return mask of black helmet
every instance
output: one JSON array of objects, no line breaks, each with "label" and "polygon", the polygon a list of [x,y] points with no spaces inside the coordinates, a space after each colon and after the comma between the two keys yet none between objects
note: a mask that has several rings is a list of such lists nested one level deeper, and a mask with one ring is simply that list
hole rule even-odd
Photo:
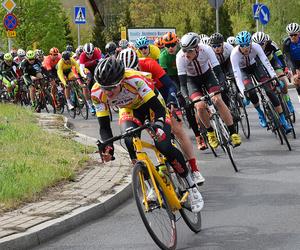
[{"label": "black helmet", "polygon": [[210,36],[209,44],[220,44],[224,42],[224,38],[222,34],[219,33],[215,33]]},{"label": "black helmet", "polygon": [[71,45],[67,45],[66,47],[66,51],[72,52],[73,50],[73,46]]},{"label": "black helmet", "polygon": [[0,51],[0,60],[4,60],[4,53]]},{"label": "black helmet", "polygon": [[101,85],[105,87],[112,87],[118,85],[121,80],[124,76],[125,68],[122,62],[114,57],[108,57],[108,58],[101,60],[97,66],[95,70],[94,77],[97,82]]},{"label": "black helmet", "polygon": [[116,43],[112,42],[108,42],[105,47],[106,54],[107,52],[110,56],[111,55],[115,54],[115,49],[116,51],[117,47]]},{"label": "black helmet", "polygon": [[70,60],[71,56],[71,55],[70,51],[64,51],[62,54],[62,58],[64,61],[69,60]]}]

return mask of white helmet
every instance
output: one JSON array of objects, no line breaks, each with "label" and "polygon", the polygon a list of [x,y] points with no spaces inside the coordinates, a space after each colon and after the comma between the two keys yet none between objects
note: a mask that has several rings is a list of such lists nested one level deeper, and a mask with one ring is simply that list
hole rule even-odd
[{"label": "white helmet", "polygon": [[266,34],[263,32],[255,32],[252,36],[252,41],[256,43],[261,44],[265,43],[267,40]]},{"label": "white helmet", "polygon": [[209,37],[205,34],[200,34],[199,36],[200,40],[205,37]]},{"label": "white helmet", "polygon": [[125,68],[136,68],[138,64],[138,58],[137,54],[133,49],[129,48],[123,50],[119,53],[118,58],[124,64]]},{"label": "white helmet", "polygon": [[196,48],[198,45],[200,41],[200,39],[197,33],[191,32],[189,32],[182,37],[180,41],[180,45],[182,49],[187,49],[187,50]]},{"label": "white helmet", "polygon": [[203,37],[200,41],[201,44],[205,44],[208,45],[210,40],[210,38],[208,37]]},{"label": "white helmet", "polygon": [[286,28],[286,32],[289,34],[296,33],[300,32],[300,27],[298,23],[291,23],[287,25]]},{"label": "white helmet", "polygon": [[86,43],[83,48],[83,50],[86,54],[90,56],[91,55],[94,53],[94,45],[91,43]]},{"label": "white helmet", "polygon": [[17,56],[21,57],[25,57],[26,56],[26,52],[22,49],[18,49],[17,52]]},{"label": "white helmet", "polygon": [[231,44],[233,46],[237,45],[236,44],[236,40],[234,36],[229,36],[231,37],[228,37],[226,41],[227,41],[227,43]]},{"label": "white helmet", "polygon": [[265,34],[266,38],[266,41],[270,41],[270,36],[267,34]]}]

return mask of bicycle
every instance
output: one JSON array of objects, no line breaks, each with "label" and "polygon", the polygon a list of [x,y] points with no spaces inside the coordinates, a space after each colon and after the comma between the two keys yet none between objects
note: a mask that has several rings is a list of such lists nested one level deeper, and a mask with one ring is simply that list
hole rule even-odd
[{"label": "bicycle", "polygon": [[83,94],[82,88],[78,82],[78,79],[73,79],[75,80],[68,80],[67,83],[70,88],[70,98],[72,103],[74,107],[72,110],[68,108],[68,104],[67,106],[67,110],[71,118],[75,119],[76,115],[81,115],[86,121],[88,118],[88,107],[87,102]]},{"label": "bicycle", "polygon": [[39,112],[44,109],[45,109],[48,114],[50,112],[50,108],[49,105],[53,108],[54,108],[54,104],[53,104],[51,95],[48,88],[48,83],[46,78],[34,78],[33,80],[33,84],[35,87],[36,91],[35,96],[36,102],[36,106],[35,110],[38,112]]},{"label": "bicycle", "polygon": [[[155,134],[151,124],[148,122],[137,128],[129,130],[122,134],[111,138],[104,142],[97,141],[98,151],[102,152],[105,146],[113,142],[124,138],[133,136],[133,143],[135,148],[138,162],[134,165],[132,176],[132,183],[133,193],[139,213],[146,228],[151,237],[158,246],[162,249],[176,249],[177,239],[176,222],[181,218],[176,218],[175,212],[179,211],[186,224],[193,232],[198,233],[201,229],[201,212],[196,213],[192,213],[188,198],[189,193],[186,189],[187,185],[184,180],[179,175],[172,171],[170,165],[165,158],[156,148],[153,144],[141,140],[138,135],[142,130],[147,129],[151,134]],[[158,163],[156,166],[145,151],[145,149],[149,149],[154,152]],[[152,199],[148,198],[147,194],[150,190],[154,190]],[[159,171],[164,168],[163,176]]]},{"label": "bicycle", "polygon": [[229,101],[229,108],[231,112],[233,118],[236,125],[236,130],[238,133],[239,129],[240,126],[242,130],[244,135],[248,140],[250,137],[250,125],[247,111],[245,106],[243,102],[243,98],[240,93],[236,84],[235,78],[233,77],[227,77],[226,80],[226,88]]},{"label": "bicycle", "polygon": [[221,147],[225,154],[227,154],[233,167],[236,173],[237,171],[238,173],[238,168],[235,162],[233,155],[233,149],[234,147],[231,141],[230,135],[227,127],[217,111],[217,108],[212,100],[212,97],[220,93],[221,93],[222,90],[211,93],[211,94],[207,93],[206,89],[202,88],[203,93],[205,93],[205,95],[198,99],[191,102],[192,108],[196,102],[204,101],[207,105],[207,108],[209,113],[211,122],[215,132],[216,132],[217,138]]},{"label": "bicycle", "polygon": [[290,151],[291,151],[291,147],[286,135],[285,130],[282,125],[279,119],[279,116],[274,107],[272,103],[269,99],[264,88],[263,87],[264,85],[273,81],[278,81],[277,77],[275,77],[267,80],[261,83],[257,83],[254,78],[254,80],[255,86],[250,88],[245,91],[245,93],[247,93],[252,90],[256,89],[261,99],[262,104],[264,111],[265,116],[267,119],[267,130],[271,130],[275,135],[275,136],[279,138],[281,145],[283,145],[283,140],[284,140],[289,150]]}]

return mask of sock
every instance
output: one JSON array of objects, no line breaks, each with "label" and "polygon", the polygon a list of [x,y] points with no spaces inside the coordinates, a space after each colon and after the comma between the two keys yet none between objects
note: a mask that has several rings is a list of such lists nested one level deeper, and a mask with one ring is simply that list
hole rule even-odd
[{"label": "sock", "polygon": [[287,102],[291,99],[290,98],[288,94],[284,94],[283,97],[286,102]]},{"label": "sock", "polygon": [[191,167],[192,172],[198,171],[198,168],[196,164],[196,160],[197,159],[193,158],[189,160],[188,161]]},{"label": "sock", "polygon": [[230,133],[230,135],[231,135],[235,133],[236,133],[234,124],[229,126],[228,125],[228,129]]},{"label": "sock", "polygon": [[260,106],[256,107],[255,107],[258,113],[258,114],[263,115],[263,111],[261,110]]},{"label": "sock", "polygon": [[211,127],[210,127],[208,128],[207,129],[208,132],[213,132],[215,130]]}]

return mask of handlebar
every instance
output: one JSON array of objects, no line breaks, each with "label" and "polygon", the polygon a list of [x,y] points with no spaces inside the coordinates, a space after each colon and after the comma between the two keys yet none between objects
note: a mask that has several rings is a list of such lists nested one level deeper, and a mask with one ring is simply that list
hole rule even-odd
[{"label": "handlebar", "polygon": [[212,98],[214,96],[221,93],[222,91],[223,90],[218,90],[218,91],[208,94],[205,95],[201,97],[201,98],[190,102],[190,106],[192,106],[196,103],[201,101],[205,101]]},{"label": "handlebar", "polygon": [[271,78],[261,83],[257,84],[257,85],[246,90],[244,91],[247,93],[252,90],[262,87],[262,86],[275,80],[278,84],[279,83],[278,80],[277,76],[272,78]]}]

